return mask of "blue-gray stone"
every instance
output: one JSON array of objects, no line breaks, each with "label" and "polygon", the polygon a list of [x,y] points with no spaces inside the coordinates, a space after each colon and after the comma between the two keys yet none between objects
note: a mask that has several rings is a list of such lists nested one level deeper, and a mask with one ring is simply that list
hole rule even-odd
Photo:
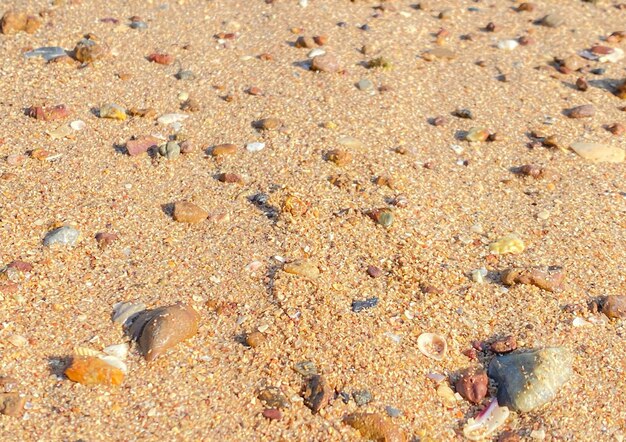
[{"label": "blue-gray stone", "polygon": [[53,230],[47,233],[44,239],[43,244],[48,247],[56,244],[66,246],[71,246],[75,245],[79,237],[80,233],[79,231],[70,226],[64,226]]}]

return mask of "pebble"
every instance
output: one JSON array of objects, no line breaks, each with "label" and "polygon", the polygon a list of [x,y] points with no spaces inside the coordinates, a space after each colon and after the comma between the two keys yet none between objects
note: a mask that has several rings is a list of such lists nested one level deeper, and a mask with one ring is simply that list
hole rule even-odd
[{"label": "pebble", "polygon": [[326,51],[320,48],[314,48],[316,49],[312,49],[307,55],[307,57],[311,59],[320,56],[322,56],[326,54]]},{"label": "pebble", "polygon": [[255,126],[260,129],[263,130],[269,131],[279,129],[283,124],[281,120],[277,118],[265,118],[255,123]]},{"label": "pebble", "polygon": [[482,142],[487,140],[489,136],[489,132],[485,128],[479,127],[472,127],[465,136],[465,139],[470,142]]},{"label": "pebble", "polygon": [[499,434],[497,441],[498,442],[519,442],[520,440],[520,436],[516,433],[512,431],[503,431],[503,432]]},{"label": "pebble", "polygon": [[69,114],[68,108],[63,104],[59,104],[59,105],[48,107],[33,106],[28,109],[27,113],[29,117],[37,119],[37,120],[50,121],[58,120],[66,118]]},{"label": "pebble", "polygon": [[352,396],[357,406],[362,406],[366,405],[372,401],[372,395],[369,390],[357,390],[352,393]]},{"label": "pebble", "polygon": [[75,120],[70,123],[70,126],[73,130],[78,131],[85,129],[86,125],[86,124],[84,121],[80,120]]},{"label": "pebble", "polygon": [[86,385],[94,385],[98,384],[105,385],[120,385],[124,378],[124,374],[122,370],[109,364],[96,356],[74,356],[71,365],[65,369],[65,374],[71,381]]},{"label": "pebble", "polygon": [[172,159],[176,158],[180,156],[181,150],[180,145],[174,141],[170,141],[166,143],[159,146],[158,151],[160,155],[165,157],[168,159]]},{"label": "pebble", "polygon": [[91,39],[86,38],[79,41],[76,45],[74,49],[74,58],[82,63],[91,63],[100,59],[104,57],[108,51],[108,49],[105,45],[98,43]]},{"label": "pebble", "polygon": [[147,23],[143,21],[138,20],[136,21],[132,21],[129,25],[130,28],[137,30],[144,30],[148,28],[148,24]]},{"label": "pebble", "polygon": [[399,428],[395,424],[391,418],[375,413],[354,413],[344,417],[343,422],[358,431],[363,439],[381,442],[407,442],[407,435]]},{"label": "pebble", "polygon": [[252,142],[246,144],[246,150],[249,152],[254,152],[252,153],[258,152],[264,149],[266,145],[266,143],[262,142]]},{"label": "pebble", "polygon": [[189,115],[177,113],[168,113],[170,114],[165,114],[161,116],[157,119],[157,123],[161,125],[170,125],[172,124],[181,122],[185,120],[189,117]]},{"label": "pebble", "polygon": [[385,70],[387,70],[392,69],[393,65],[392,65],[391,61],[384,57],[377,57],[372,59],[367,62],[367,67],[370,69],[374,69],[379,68]]},{"label": "pebble", "polygon": [[263,402],[267,407],[280,409],[289,408],[290,404],[287,398],[278,387],[267,387],[258,392],[257,398]]},{"label": "pebble", "polygon": [[256,348],[262,345],[266,340],[266,336],[262,333],[258,331],[253,331],[255,332],[248,333],[246,336],[246,343],[249,347],[254,348]]},{"label": "pebble", "polygon": [[455,385],[456,392],[460,394],[463,398],[472,403],[476,404],[480,404],[487,394],[488,390],[488,379],[487,374],[483,371],[474,371],[466,370],[461,375],[456,382]]},{"label": "pebble", "polygon": [[338,166],[344,166],[348,164],[352,161],[352,155],[350,152],[340,149],[334,149],[330,151],[326,156],[327,160],[334,163]]},{"label": "pebble", "polygon": [[316,374],[308,377],[305,381],[302,393],[302,396],[304,400],[304,405],[311,409],[314,414],[318,412],[329,404],[330,400],[333,395],[333,391],[328,384],[324,377]]},{"label": "pebble", "polygon": [[592,162],[600,162],[619,163],[624,161],[626,155],[626,151],[618,147],[607,145],[609,144],[582,142],[576,142],[571,144],[571,148],[581,157]]},{"label": "pebble", "polygon": [[313,375],[318,374],[316,365],[310,361],[302,361],[294,364],[294,370],[302,376],[304,377],[308,377]]},{"label": "pebble", "polygon": [[290,263],[286,263],[282,269],[287,273],[306,277],[312,279],[316,279],[319,275],[319,269],[317,265],[311,261],[307,260],[297,260]]},{"label": "pebble", "polygon": [[441,47],[440,47],[429,50],[422,54],[422,58],[423,58],[427,61],[432,61],[436,59],[449,60],[456,58],[456,53],[449,49]]},{"label": "pebble", "polygon": [[54,245],[69,246],[74,246],[77,242],[80,235],[80,232],[76,229],[70,226],[62,226],[51,231],[47,233],[43,241],[43,246],[49,247]]},{"label": "pebble", "polygon": [[608,317],[614,319],[622,319],[626,318],[626,295],[611,295],[607,296],[603,303],[602,308],[602,312]]},{"label": "pebble", "polygon": [[175,57],[169,54],[159,53],[153,53],[147,56],[147,60],[154,63],[164,65],[170,65],[174,63],[175,59]]},{"label": "pebble", "polygon": [[375,266],[371,265],[370,264],[367,268],[367,272],[370,277],[375,278],[382,276],[382,272],[383,273],[381,269]]},{"label": "pebble", "polygon": [[501,280],[505,285],[510,286],[516,284],[530,284],[550,292],[558,292],[562,289],[565,277],[565,272],[559,268],[552,269],[524,268],[512,268],[504,271],[501,276]]},{"label": "pebble", "polygon": [[592,118],[595,114],[595,109],[593,105],[587,104],[588,105],[583,105],[572,108],[568,110],[567,114],[569,118],[577,119],[584,118]]},{"label": "pebble", "polygon": [[519,254],[523,252],[525,248],[525,245],[521,238],[517,234],[513,233],[501,238],[494,242],[490,244],[489,251],[495,254],[505,254],[510,253],[515,254]]},{"label": "pebble", "polygon": [[208,212],[193,203],[186,201],[179,201],[174,203],[173,216],[174,220],[178,222],[191,223],[198,223],[202,222],[208,218]]},{"label": "pebble", "polygon": [[315,47],[316,45],[315,41],[314,41],[313,37],[303,36],[299,36],[301,37],[298,37],[294,45],[297,48],[306,48],[311,49]]},{"label": "pebble", "polygon": [[373,83],[368,79],[362,79],[357,82],[357,88],[360,90],[365,91],[373,89]]},{"label": "pebble", "polygon": [[136,139],[127,141],[126,145],[127,153],[131,156],[136,156],[142,154],[146,152],[152,148],[157,148],[160,141],[156,138],[151,136],[144,136]]},{"label": "pebble", "polygon": [[358,313],[364,310],[369,309],[374,307],[378,304],[379,300],[377,297],[373,297],[362,301],[360,300],[356,300],[352,301],[352,305],[351,307],[353,312]]},{"label": "pebble", "polygon": [[491,352],[498,353],[502,354],[511,352],[517,348],[517,342],[515,337],[511,335],[502,338],[497,340],[493,342],[490,346]]},{"label": "pebble", "polygon": [[333,73],[337,72],[339,69],[339,63],[336,57],[332,54],[326,53],[327,54],[317,56],[312,58],[311,66],[310,69],[314,71]]},{"label": "pebble", "polygon": [[116,104],[110,103],[112,104],[106,104],[100,107],[99,112],[99,117],[102,118],[114,119],[123,121],[127,119],[126,110],[122,107]]},{"label": "pebble", "polygon": [[613,134],[614,135],[618,136],[623,135],[626,131],[626,126],[620,123],[613,123],[607,127],[607,130]]},{"label": "pebble", "polygon": [[556,13],[550,13],[542,18],[541,20],[541,24],[546,27],[555,28],[560,26],[565,22],[564,18],[560,15]]},{"label": "pebble", "polygon": [[26,397],[21,394],[17,392],[7,392],[3,393],[0,393],[0,414],[7,416],[18,418],[22,417],[24,413],[24,409],[26,402]]},{"label": "pebble", "polygon": [[233,173],[223,173],[218,176],[218,180],[224,183],[239,184],[243,184],[244,181],[240,175]]},{"label": "pebble", "polygon": [[399,409],[391,406],[387,406],[386,405],[385,410],[390,417],[394,418],[398,417],[402,415],[402,411]]},{"label": "pebble", "polygon": [[237,151],[237,146],[233,144],[222,144],[214,146],[211,152],[213,156],[232,155],[236,153]]},{"label": "pebble", "polygon": [[374,209],[368,212],[368,216],[378,224],[385,228],[390,228],[394,220],[394,216],[392,210],[387,208],[381,208],[379,209]]},{"label": "pebble", "polygon": [[11,34],[23,31],[29,34],[35,33],[41,25],[41,21],[36,16],[30,15],[24,12],[9,10],[2,17],[0,21],[0,29],[3,34]]},{"label": "pebble", "polygon": [[489,365],[489,376],[494,379],[498,386],[497,396],[498,402],[501,406],[506,406],[518,412],[528,412],[543,405],[553,399],[559,390],[569,379],[572,375],[572,364],[573,356],[570,350],[564,347],[554,347],[522,353],[512,353],[495,357]]},{"label": "pebble", "polygon": [[266,418],[270,420],[280,420],[282,417],[282,412],[278,409],[271,408],[263,410],[262,415]]},{"label": "pebble", "polygon": [[504,40],[498,41],[497,46],[500,49],[509,50],[513,50],[519,46],[519,42],[517,40],[511,39],[507,39],[509,40]]},{"label": "pebble", "polygon": [[622,99],[626,99],[626,78],[621,85],[618,88],[616,93],[617,97]]},{"label": "pebble", "polygon": [[193,307],[179,303],[151,310],[145,310],[139,313],[134,319],[129,330],[131,337],[137,341],[140,349],[145,358],[149,362],[154,360],[179,343],[197,334],[200,317]]},{"label": "pebble", "polygon": [[195,77],[194,73],[190,70],[188,70],[180,69],[176,75],[177,80],[193,80]]}]

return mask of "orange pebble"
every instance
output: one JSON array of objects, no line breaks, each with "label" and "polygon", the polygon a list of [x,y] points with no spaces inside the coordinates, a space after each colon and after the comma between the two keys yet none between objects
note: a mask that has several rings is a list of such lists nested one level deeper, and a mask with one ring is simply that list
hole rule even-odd
[{"label": "orange pebble", "polygon": [[97,384],[110,385],[120,385],[124,377],[124,373],[119,369],[109,364],[97,357],[91,357],[75,356],[71,365],[65,371],[65,375],[71,380],[86,385],[93,385]]}]

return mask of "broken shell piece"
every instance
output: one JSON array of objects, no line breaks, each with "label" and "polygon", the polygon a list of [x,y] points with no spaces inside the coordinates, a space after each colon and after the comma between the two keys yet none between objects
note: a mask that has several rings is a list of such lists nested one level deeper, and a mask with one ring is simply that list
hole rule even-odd
[{"label": "broken shell piece", "polygon": [[113,356],[123,361],[127,356],[129,350],[129,346],[126,342],[121,344],[116,344],[108,346],[103,349],[103,353],[108,355]]},{"label": "broken shell piece", "polygon": [[114,356],[108,355],[102,355],[98,358],[105,362],[111,366],[116,368],[120,370],[124,373],[126,374],[128,371],[126,363]]},{"label": "broken shell piece", "polygon": [[494,398],[487,408],[480,413],[475,419],[471,418],[468,420],[467,424],[463,429],[464,436],[470,440],[475,441],[481,441],[485,439],[497,429],[505,423],[510,413],[508,407],[499,407],[497,399]]},{"label": "broken shell piece", "polygon": [[429,358],[436,360],[441,360],[445,357],[447,350],[447,344],[445,340],[442,336],[432,333],[422,333],[418,338],[418,348],[420,352]]},{"label": "broken shell piece", "polygon": [[93,356],[97,357],[101,355],[101,352],[98,351],[90,348],[78,346],[74,348],[74,354],[80,356]]},{"label": "broken shell piece", "polygon": [[114,304],[112,319],[114,323],[119,324],[123,326],[127,326],[133,316],[146,309],[146,305],[142,303],[121,302]]},{"label": "broken shell piece", "polygon": [[449,409],[454,408],[457,402],[457,399],[454,391],[450,387],[447,383],[443,383],[438,386],[437,390],[437,394],[440,398],[444,406]]}]

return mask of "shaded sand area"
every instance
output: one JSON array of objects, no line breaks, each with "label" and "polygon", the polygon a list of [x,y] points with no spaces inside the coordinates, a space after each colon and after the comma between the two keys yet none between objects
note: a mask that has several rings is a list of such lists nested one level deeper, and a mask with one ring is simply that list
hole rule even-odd
[{"label": "shaded sand area", "polygon": [[[0,370],[4,415],[0,415],[0,432],[6,441],[201,441],[345,441],[364,440],[461,441],[466,422],[485,408],[503,386],[479,373],[475,387],[457,381],[465,370],[486,370],[497,355],[489,345],[500,339],[498,351],[564,347],[549,370],[567,379],[547,404],[511,414],[487,440],[622,441],[626,433],[625,330],[619,307],[605,309],[606,297],[626,295],[626,147],[624,97],[626,9],[622,1],[537,0],[530,7],[514,1],[370,1],[329,0],[13,1],[0,4],[0,15],[10,7],[35,17],[0,35],[0,267],[6,266],[0,276]],[[143,303],[149,310],[180,303],[194,310],[154,319],[153,328],[178,327],[179,342],[149,362],[140,354],[154,344],[151,335],[118,355],[114,376],[97,378],[120,385],[81,385],[65,376],[72,360],[102,361],[101,349],[130,341],[121,324],[111,321],[118,302]],[[63,48],[51,62],[24,54],[39,47]],[[423,333],[436,334],[433,348],[418,349]],[[48,232],[63,226],[62,237],[43,242]],[[376,413],[373,424],[352,413]],[[508,268],[526,269],[503,279]]]}]

